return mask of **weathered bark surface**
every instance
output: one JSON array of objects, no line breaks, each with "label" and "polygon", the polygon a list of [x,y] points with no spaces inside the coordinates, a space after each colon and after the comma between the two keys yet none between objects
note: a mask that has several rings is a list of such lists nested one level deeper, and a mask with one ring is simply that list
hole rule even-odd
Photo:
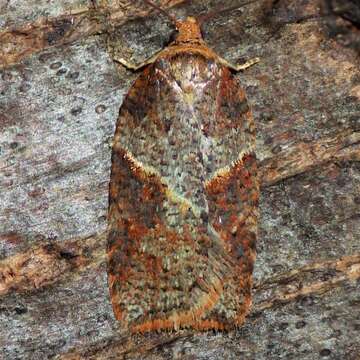
[{"label": "weathered bark surface", "polygon": [[[242,9],[221,14],[205,23],[205,40],[220,54],[235,63],[259,55],[261,63],[238,75],[253,107],[258,130],[257,151],[262,178],[261,219],[256,266],[253,310],[245,325],[236,332],[195,334],[181,333],[134,336],[124,333],[114,319],[108,293],[105,256],[107,203],[111,144],[117,114],[123,98],[136,75],[113,63],[105,47],[106,30],[110,31],[125,55],[138,62],[160,49],[169,37],[170,28],[166,20],[137,1],[100,1],[101,8],[89,11],[87,1],[64,1],[51,4],[47,1],[0,1],[0,206],[0,359],[117,359],[121,358],[142,359],[360,359],[360,76],[359,65],[360,35],[360,8],[355,1],[326,0],[312,1],[259,1]],[[177,16],[194,15],[234,5],[235,1],[163,1],[157,2]]]}]

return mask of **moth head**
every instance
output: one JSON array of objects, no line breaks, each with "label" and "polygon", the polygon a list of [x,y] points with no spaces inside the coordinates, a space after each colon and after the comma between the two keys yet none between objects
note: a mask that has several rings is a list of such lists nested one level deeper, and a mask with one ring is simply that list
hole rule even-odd
[{"label": "moth head", "polygon": [[200,26],[196,18],[192,17],[187,17],[186,20],[182,21],[177,21],[176,24],[177,34],[175,40],[176,43],[187,43],[189,42],[194,43],[198,43],[202,42],[202,36]]},{"label": "moth head", "polygon": [[168,18],[175,26],[177,33],[174,38],[173,44],[192,43],[203,43],[203,38],[201,28],[202,24],[207,20],[219,14],[235,10],[245,6],[260,1],[258,0],[250,0],[242,4],[233,7],[222,9],[221,7],[217,7],[214,11],[201,15],[196,18],[191,16],[186,18],[186,20],[179,21],[173,16],[149,0],[142,0],[147,4],[157,10],[162,14]]}]

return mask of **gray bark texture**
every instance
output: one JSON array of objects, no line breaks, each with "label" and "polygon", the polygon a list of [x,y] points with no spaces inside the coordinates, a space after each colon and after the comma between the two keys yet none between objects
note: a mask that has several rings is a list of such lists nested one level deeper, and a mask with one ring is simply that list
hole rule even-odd
[{"label": "gray bark texture", "polygon": [[204,24],[204,39],[217,53],[234,64],[258,56],[262,61],[238,75],[252,106],[257,128],[257,154],[261,177],[261,212],[252,311],[241,329],[227,333],[191,333],[187,331],[141,335],[127,334],[115,320],[108,293],[106,266],[106,230],[111,144],[118,112],[124,97],[137,75],[112,61],[106,43],[116,42],[119,53],[134,62],[140,62],[163,47],[170,38],[171,26],[167,19],[141,1],[101,0],[96,3],[83,0],[35,1],[0,0],[0,359],[360,359],[360,78],[359,63],[360,41],[360,4],[355,0],[261,0],[235,10],[222,12],[218,10],[241,4],[241,1],[157,1],[158,5],[178,18],[214,12]]}]

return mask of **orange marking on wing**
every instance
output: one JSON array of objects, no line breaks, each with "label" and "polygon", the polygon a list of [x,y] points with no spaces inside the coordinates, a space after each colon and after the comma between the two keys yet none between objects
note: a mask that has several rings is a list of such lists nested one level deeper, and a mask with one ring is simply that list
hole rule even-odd
[{"label": "orange marking on wing", "polygon": [[110,292],[110,298],[111,300],[114,313],[115,316],[117,320],[121,320],[122,318],[122,312],[117,300],[116,294],[113,293],[113,285],[115,281],[116,277],[116,276],[112,274],[108,274],[108,281]]},{"label": "orange marking on wing", "polygon": [[[217,280],[210,292],[202,297],[194,308],[185,312],[176,313],[167,318],[161,319],[162,318],[154,319],[134,326],[130,329],[134,333],[138,332],[143,333],[150,331],[164,329],[175,330],[186,327],[203,328],[202,324],[206,323],[213,322],[214,326],[205,327],[208,328],[223,328],[224,326],[216,321],[208,320],[204,321],[200,319],[203,315],[212,310],[218,301],[223,290],[220,280]],[[216,322],[219,326],[215,326]]]},{"label": "orange marking on wing", "polygon": [[210,193],[223,193],[227,186],[228,186],[228,182],[234,174],[239,172],[243,167],[244,162],[249,155],[245,155],[240,159],[239,159],[232,165],[226,168],[221,169],[215,172],[214,176],[210,179],[206,181],[205,185],[205,189]]}]

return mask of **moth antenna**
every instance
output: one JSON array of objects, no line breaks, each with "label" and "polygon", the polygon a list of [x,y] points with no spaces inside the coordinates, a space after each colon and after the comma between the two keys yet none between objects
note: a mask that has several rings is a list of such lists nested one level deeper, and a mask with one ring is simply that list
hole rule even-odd
[{"label": "moth antenna", "polygon": [[224,9],[221,9],[218,7],[214,10],[209,13],[197,17],[197,20],[200,26],[201,26],[202,23],[215,15],[221,14],[230,11],[235,10],[259,1],[260,0],[252,0],[239,5],[235,6]]},{"label": "moth antenna", "polygon": [[176,27],[176,21],[175,17],[174,17],[161,8],[155,4],[148,0],[143,0],[146,4],[152,7],[158,11],[162,14],[165,15]]}]

